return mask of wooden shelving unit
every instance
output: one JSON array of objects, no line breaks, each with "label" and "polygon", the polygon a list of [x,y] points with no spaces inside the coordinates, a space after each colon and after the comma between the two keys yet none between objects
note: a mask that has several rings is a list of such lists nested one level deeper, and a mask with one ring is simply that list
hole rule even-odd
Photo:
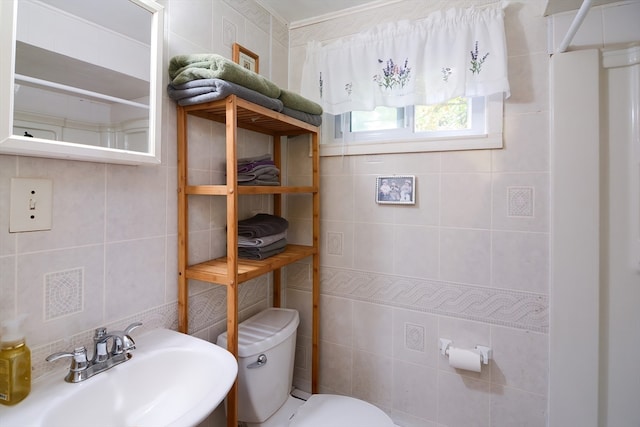
[{"label": "wooden shelving unit", "polygon": [[[237,357],[238,351],[238,287],[240,283],[273,271],[273,306],[280,306],[280,268],[308,257],[312,257],[312,317],[312,393],[318,393],[319,296],[319,128],[231,95],[223,100],[194,105],[177,107],[178,171],[178,218],[179,330],[188,334],[188,279],[194,279],[227,287],[227,334],[228,350]],[[239,259],[237,253],[238,197],[240,195],[274,195],[274,215],[282,216],[282,196],[289,194],[311,194],[313,207],[312,228],[312,246],[288,245],[284,252],[260,261]],[[281,167],[281,139],[286,136],[311,135],[312,171],[312,185],[300,187],[278,186],[239,186],[237,182],[237,128],[241,128],[273,136],[275,166]],[[224,123],[226,131],[226,170],[227,182],[223,185],[188,185],[188,148],[187,125],[189,115]],[[188,218],[189,196],[217,196],[226,198],[227,240],[227,256],[192,265],[188,264],[189,255],[188,248],[189,227]],[[227,427],[237,427],[237,382],[227,395]]]}]

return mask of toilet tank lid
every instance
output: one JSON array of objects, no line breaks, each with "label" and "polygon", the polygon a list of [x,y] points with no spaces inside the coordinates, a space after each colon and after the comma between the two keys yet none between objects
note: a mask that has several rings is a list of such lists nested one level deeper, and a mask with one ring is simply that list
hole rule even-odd
[{"label": "toilet tank lid", "polygon": [[[242,322],[238,326],[238,357],[249,357],[257,355],[266,351],[285,341],[290,336],[295,333],[299,323],[299,315],[297,310],[280,308],[269,308],[262,311]],[[227,347],[227,331],[218,336],[216,344],[225,348]]]}]

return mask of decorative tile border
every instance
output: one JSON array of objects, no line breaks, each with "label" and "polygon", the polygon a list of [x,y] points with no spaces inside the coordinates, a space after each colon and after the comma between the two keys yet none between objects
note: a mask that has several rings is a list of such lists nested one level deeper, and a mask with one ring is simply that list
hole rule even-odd
[{"label": "decorative tile border", "polygon": [[[195,295],[191,295],[189,299],[189,334],[194,334],[226,318],[226,290],[224,286],[211,285],[211,288],[204,292]],[[238,305],[240,310],[255,304],[263,300],[268,298],[269,282],[269,275],[264,275],[240,284],[238,298]]]},{"label": "decorative tile border", "polygon": [[283,46],[288,49],[289,45],[289,33],[287,25],[274,18],[271,21],[272,25],[271,26],[271,35],[275,41],[279,42]]},{"label": "decorative tile border", "polygon": [[165,328],[176,330],[178,324],[177,313],[177,302],[160,306],[132,316],[104,325],[97,325],[93,328],[74,335],[66,339],[56,341],[43,345],[31,348],[32,354],[32,379],[35,379],[54,370],[61,369],[68,366],[70,360],[64,359],[51,363],[44,360],[49,355],[56,352],[68,351],[81,346],[85,346],[91,354],[94,331],[95,327],[102,326],[106,326],[108,330],[122,330],[133,322],[142,321],[144,329]]},{"label": "decorative tile border", "polygon": [[[450,316],[533,331],[547,333],[549,326],[549,300],[547,295],[478,286],[474,286],[372,273],[338,268],[322,267],[320,274],[321,294],[383,304],[436,314]],[[309,283],[295,281],[291,287],[309,290]],[[298,271],[305,271],[304,264],[300,264]]]},{"label": "decorative tile border", "polygon": [[[32,354],[32,378],[35,379],[52,371],[66,367],[70,364],[67,358],[51,363],[44,361],[48,355],[56,352],[67,351],[80,346],[85,346],[91,354],[94,331],[95,327],[106,326],[108,330],[122,330],[132,323],[139,321],[143,323],[143,329],[165,328],[174,330],[178,329],[178,306],[176,301],[103,325],[95,325],[94,328],[83,331],[68,338],[31,348]],[[189,296],[189,333],[193,335],[200,330],[210,327],[214,324],[226,318],[226,294],[225,287],[213,285],[205,291]],[[258,303],[268,297],[269,287],[269,275],[265,275],[258,278],[242,283],[239,288],[239,307],[242,309]]]},{"label": "decorative tile border", "polygon": [[223,17],[223,28],[222,32],[223,36],[223,44],[228,47],[231,48],[233,44],[237,38],[237,27],[234,23]]},{"label": "decorative tile border", "polygon": [[263,8],[254,2],[249,0],[223,0],[227,5],[234,9],[258,27],[268,34],[270,29],[270,14]]},{"label": "decorative tile border", "polygon": [[[321,267],[321,293],[346,298],[478,321],[538,332],[548,333],[549,323],[549,303],[547,295],[426,280],[328,267]],[[190,334],[196,332],[224,319],[226,315],[226,292],[223,286],[213,286],[208,290],[190,296]],[[32,348],[33,379],[62,366],[59,362],[49,363],[44,361],[45,356],[58,351],[65,351],[82,345],[89,346],[92,341],[93,328],[63,340]],[[122,329],[132,322],[142,321],[145,328],[163,328],[177,329],[178,318],[177,302],[172,302],[128,317],[106,325],[108,329]],[[239,291],[239,306],[243,308],[259,303],[269,296],[269,276],[261,277],[241,284]],[[310,291],[310,265],[305,263],[296,263],[286,268],[290,287]],[[420,334],[414,325],[407,325],[405,343],[411,349],[421,348]]]}]

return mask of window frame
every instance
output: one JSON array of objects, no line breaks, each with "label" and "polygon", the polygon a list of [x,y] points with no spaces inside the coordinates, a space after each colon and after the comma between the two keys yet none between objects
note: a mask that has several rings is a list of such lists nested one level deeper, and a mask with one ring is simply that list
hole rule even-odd
[{"label": "window frame", "polygon": [[334,116],[326,115],[322,127],[322,140],[320,146],[320,156],[327,156],[406,153],[444,151],[486,149],[498,149],[503,148],[503,93],[485,96],[485,125],[483,133],[471,135],[443,135],[427,137],[413,133],[411,137],[407,137],[406,130],[400,132],[396,129],[384,131],[361,132],[353,139],[350,134],[345,142],[343,138],[335,138],[336,127],[334,121]]}]

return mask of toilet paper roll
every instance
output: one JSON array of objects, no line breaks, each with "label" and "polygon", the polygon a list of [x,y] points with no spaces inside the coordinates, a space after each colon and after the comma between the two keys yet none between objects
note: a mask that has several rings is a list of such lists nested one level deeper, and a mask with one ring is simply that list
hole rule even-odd
[{"label": "toilet paper roll", "polygon": [[449,347],[449,364],[451,367],[477,372],[481,372],[481,358],[480,354],[472,350],[462,349],[457,348]]}]

